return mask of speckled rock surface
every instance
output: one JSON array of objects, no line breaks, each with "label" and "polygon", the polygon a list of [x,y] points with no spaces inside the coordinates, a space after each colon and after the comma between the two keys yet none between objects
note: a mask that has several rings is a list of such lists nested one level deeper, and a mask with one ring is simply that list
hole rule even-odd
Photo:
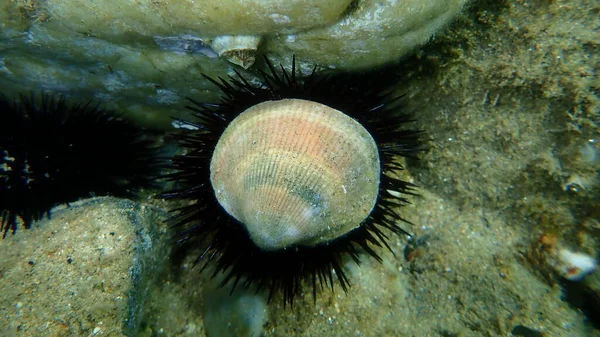
[{"label": "speckled rock surface", "polygon": [[280,57],[276,60],[285,63],[286,55],[297,54],[300,59],[326,66],[342,69],[362,69],[375,67],[391,61],[396,61],[427,42],[433,34],[437,32],[455,17],[467,0],[432,1],[414,0],[398,0],[372,1],[359,1],[348,11],[347,15],[334,24],[318,29],[292,34],[279,34],[266,40],[266,50]]},{"label": "speckled rock surface", "polygon": [[20,230],[14,235],[10,235],[0,242],[0,290],[0,336],[122,336],[126,334],[134,336],[139,327],[148,289],[155,274],[161,268],[170,248],[158,226],[158,213],[149,207],[129,201],[110,198],[97,198],[74,203],[69,207],[60,207],[53,210],[52,219],[39,222],[30,230]]},{"label": "speckled rock surface", "polygon": [[195,32],[204,37],[213,37],[223,35],[251,35],[274,34],[284,31],[298,31],[326,25],[336,22],[350,4],[352,0],[288,0],[284,1],[260,0],[217,0],[185,1],[181,0],[161,1],[140,0],[136,1],[119,1],[103,0],[90,2],[86,0],[51,0],[42,5],[41,11],[56,22],[74,31],[85,32],[101,38],[114,37],[118,40],[131,42],[135,40],[135,35],[146,38],[157,35],[171,35],[188,34]]},{"label": "speckled rock surface", "polygon": [[317,63],[321,66],[343,70],[366,68],[397,61],[423,44],[454,17],[468,0],[385,0],[304,0],[274,1],[252,0],[199,1],[177,0],[166,1],[132,0],[124,1],[50,0],[46,1],[4,0],[0,4],[0,89],[10,95],[32,90],[43,90],[62,94],[79,99],[96,99],[146,125],[161,128],[170,128],[170,116],[185,116],[185,97],[215,100],[215,87],[202,77],[202,73],[215,77],[231,75],[234,69],[242,70],[253,65],[257,53],[269,55],[276,62],[289,65],[292,54],[296,54],[307,70]]}]

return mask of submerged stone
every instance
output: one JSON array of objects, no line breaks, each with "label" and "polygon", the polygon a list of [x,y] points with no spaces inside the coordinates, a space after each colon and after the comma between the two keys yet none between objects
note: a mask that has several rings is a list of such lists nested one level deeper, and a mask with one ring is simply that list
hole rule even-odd
[{"label": "submerged stone", "polygon": [[377,1],[373,0],[310,0],[264,1],[214,0],[200,1],[176,0],[167,2],[146,0],[131,2],[72,0],[27,1],[17,0],[0,5],[0,86],[8,96],[38,89],[83,99],[95,99],[139,122],[156,128],[169,128],[170,116],[180,117],[186,96],[201,100],[214,99],[215,87],[201,75],[224,77],[252,66],[258,53],[267,55],[277,64],[289,65],[293,53],[297,55],[303,69],[311,69],[316,64],[322,67],[349,70],[369,68],[400,60],[426,42],[458,13],[468,0],[402,0]]},{"label": "submerged stone", "polygon": [[159,213],[151,208],[132,201],[105,197],[89,199],[53,210],[51,219],[38,222],[29,230],[20,230],[14,235],[8,235],[0,244],[0,254],[4,257],[0,263],[1,276],[0,311],[0,335],[60,336],[65,335],[81,336],[102,335],[136,335],[140,324],[146,296],[157,272],[161,269],[169,251],[168,241],[158,228]]}]

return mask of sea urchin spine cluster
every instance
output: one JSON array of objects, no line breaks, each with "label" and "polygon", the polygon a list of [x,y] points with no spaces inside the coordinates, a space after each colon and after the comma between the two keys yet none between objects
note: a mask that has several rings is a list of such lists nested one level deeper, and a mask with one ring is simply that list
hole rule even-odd
[{"label": "sea urchin spine cluster", "polygon": [[90,102],[83,104],[69,104],[63,99],[42,94],[40,98],[22,96],[16,100],[11,100],[0,93],[0,227],[5,237],[9,230],[15,232],[19,223],[28,228],[36,221],[49,214],[52,207],[95,195],[133,196],[136,188],[151,186],[157,166],[156,150],[151,139],[146,138],[141,130],[132,123],[116,116],[112,111],[107,111]]},{"label": "sea urchin spine cluster", "polygon": [[265,57],[268,72],[260,72],[263,84],[252,84],[237,72],[237,77],[216,80],[209,78],[222,92],[222,100],[218,103],[192,102],[193,121],[179,120],[183,132],[176,137],[187,153],[173,157],[172,164],[175,170],[168,176],[178,188],[163,194],[164,198],[190,200],[187,205],[177,209],[173,220],[175,225],[185,227],[179,236],[180,242],[199,245],[203,251],[197,260],[214,265],[215,273],[225,273],[223,284],[230,281],[269,289],[270,296],[279,291],[283,293],[284,303],[292,303],[304,282],[312,283],[313,297],[323,284],[333,288],[334,276],[345,291],[349,281],[342,266],[344,257],[348,256],[359,263],[359,253],[363,251],[380,260],[372,246],[388,246],[387,230],[397,234],[407,234],[399,225],[405,221],[397,211],[406,201],[405,196],[413,192],[413,185],[396,177],[394,173],[404,168],[395,160],[397,156],[412,156],[419,148],[418,131],[407,128],[410,118],[401,109],[398,96],[391,94],[382,78],[346,74],[333,76],[321,75],[316,70],[306,77],[297,76],[295,59],[290,71],[275,68]]}]

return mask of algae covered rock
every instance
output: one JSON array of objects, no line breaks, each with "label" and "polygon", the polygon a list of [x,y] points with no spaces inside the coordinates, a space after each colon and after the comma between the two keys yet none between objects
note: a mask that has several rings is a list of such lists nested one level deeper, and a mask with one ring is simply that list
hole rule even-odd
[{"label": "algae covered rock", "polygon": [[96,198],[75,203],[68,207],[57,208],[53,211],[51,219],[39,222],[30,230],[21,230],[0,242],[0,253],[4,257],[0,263],[0,336],[48,336],[135,335],[139,326],[146,295],[155,275],[168,255],[168,236],[158,230],[159,213],[151,208],[131,201],[112,198]]},{"label": "algae covered rock", "polygon": [[40,90],[63,94],[80,99],[92,99],[106,103],[106,107],[123,113],[128,117],[155,128],[170,128],[170,116],[185,117],[185,96],[200,100],[216,99],[214,86],[202,74],[214,77],[232,75],[234,70],[243,70],[252,66],[258,54],[265,54],[278,63],[289,65],[293,53],[302,62],[303,68],[311,69],[313,65],[345,71],[372,67],[399,60],[423,44],[458,13],[468,0],[385,0],[288,0],[284,1],[262,0],[223,0],[121,1],[53,0],[43,1],[13,0],[0,4],[0,90],[9,95]]},{"label": "algae covered rock", "polygon": [[286,55],[295,54],[314,63],[346,69],[366,68],[376,66],[397,60],[427,42],[431,36],[446,24],[460,11],[466,0],[429,1],[417,0],[389,0],[385,1],[366,0],[358,2],[336,23],[322,28],[287,35],[279,34],[268,39],[265,48],[276,55]]},{"label": "algae covered rock", "polygon": [[135,39],[135,35],[146,36],[169,34],[173,35],[191,33],[209,37],[224,35],[245,35],[274,34],[286,30],[293,30],[297,31],[330,24],[336,21],[349,5],[352,0],[287,0],[283,1],[261,0],[213,0],[191,1],[185,0],[163,1],[144,0],[134,1],[124,1],[102,0],[97,1],[79,0],[48,0],[43,6],[43,10],[56,21],[74,31],[86,32],[102,38],[113,36],[117,39]]},{"label": "algae covered rock", "polygon": [[[343,0],[304,0],[270,1],[259,0],[243,1],[238,0],[180,1],[154,1],[146,0],[131,2],[104,0],[91,2],[86,0],[51,0],[46,2],[37,10],[53,20],[47,24],[62,26],[66,29],[115,42],[131,44],[148,43],[150,37],[167,35],[171,36],[194,35],[200,37],[208,44],[222,36],[253,36],[257,39],[266,38],[265,49],[270,53],[286,55],[297,52],[307,61],[344,68],[362,68],[395,60],[423,44],[438,30],[456,15],[467,0],[388,0],[384,1],[366,0],[357,1]],[[230,48],[235,48],[237,41],[231,41]]]}]

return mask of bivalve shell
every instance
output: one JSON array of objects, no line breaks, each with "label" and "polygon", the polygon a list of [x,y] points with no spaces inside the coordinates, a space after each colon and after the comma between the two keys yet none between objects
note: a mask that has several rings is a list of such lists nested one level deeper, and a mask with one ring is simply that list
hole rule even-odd
[{"label": "bivalve shell", "polygon": [[312,246],[326,243],[339,237],[358,227],[369,215],[376,204],[380,178],[380,162],[377,145],[367,130],[356,121],[338,110],[319,103],[298,99],[284,99],[260,103],[246,110],[231,122],[217,143],[211,162],[211,182],[218,201],[227,212],[245,226],[253,242],[260,248],[267,251],[299,246]]},{"label": "bivalve shell", "polygon": [[235,64],[247,69],[254,64],[256,57],[256,51],[261,40],[261,36],[243,35],[239,35],[235,36],[217,36],[211,43],[211,47],[219,56],[224,58]]}]

